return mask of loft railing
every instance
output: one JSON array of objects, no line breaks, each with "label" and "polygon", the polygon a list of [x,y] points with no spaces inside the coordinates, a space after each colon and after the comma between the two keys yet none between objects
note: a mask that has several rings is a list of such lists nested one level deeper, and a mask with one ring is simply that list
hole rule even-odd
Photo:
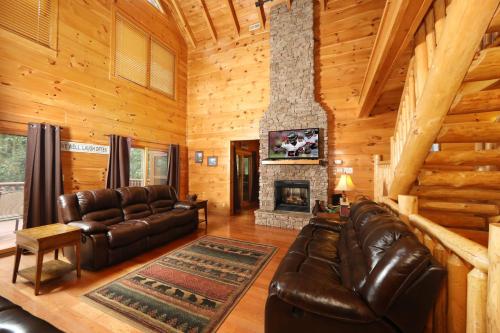
[{"label": "loft railing", "polygon": [[418,214],[418,197],[408,196],[399,195],[398,203],[387,197],[382,197],[381,202],[388,206],[392,211],[399,215],[404,222],[408,224],[417,237],[431,252],[438,262],[447,269],[447,275],[446,282],[442,287],[433,311],[428,320],[426,332],[456,332],[479,333],[493,333],[500,332],[500,224],[490,224],[488,249],[443,227],[438,225]]}]

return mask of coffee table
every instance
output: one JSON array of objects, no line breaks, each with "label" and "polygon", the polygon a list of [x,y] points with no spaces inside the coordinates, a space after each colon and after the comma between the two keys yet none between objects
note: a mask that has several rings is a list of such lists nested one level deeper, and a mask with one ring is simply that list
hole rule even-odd
[{"label": "coffee table", "polygon": [[[21,230],[16,232],[16,252],[12,283],[16,283],[17,275],[19,275],[35,284],[35,295],[39,295],[40,284],[47,281],[55,279],[71,271],[76,270],[78,279],[81,277],[80,256],[80,249],[81,229],[77,227],[58,223],[49,225]],[[27,250],[35,254],[37,258],[37,262],[36,266],[24,269],[19,272],[19,266],[21,255],[23,250]],[[58,259],[59,249],[68,246],[75,246],[76,258],[76,265],[74,265]],[[54,260],[44,263],[43,260],[44,253],[55,251]]]}]

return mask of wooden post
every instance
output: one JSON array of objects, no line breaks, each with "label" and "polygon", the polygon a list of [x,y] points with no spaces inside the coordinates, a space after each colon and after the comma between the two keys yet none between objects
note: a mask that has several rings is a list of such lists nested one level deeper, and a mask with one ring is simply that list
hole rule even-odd
[{"label": "wooden post", "polygon": [[447,267],[448,271],[448,319],[447,324],[449,333],[461,333],[466,332],[466,320],[467,286],[467,279],[468,269],[464,262],[455,254],[451,254],[448,259]]},{"label": "wooden post", "polygon": [[381,174],[380,173],[379,164],[381,160],[381,155],[374,155],[374,199],[376,202],[380,202],[380,197],[383,192],[383,178]]},{"label": "wooden post", "polygon": [[489,232],[489,245],[488,250],[489,262],[487,304],[487,332],[490,333],[500,332],[500,257],[500,223],[495,223],[490,225]]},{"label": "wooden post", "polygon": [[486,310],[487,288],[487,281],[488,277],[485,273],[475,267],[468,275],[467,282],[467,333],[486,333],[486,327],[487,323]]},{"label": "wooden post", "polygon": [[400,216],[401,220],[407,224],[409,224],[409,216],[413,214],[418,214],[418,198],[415,196],[403,195],[399,195],[398,197],[398,201]]},{"label": "wooden post", "polygon": [[[434,308],[434,323],[433,327],[434,329],[434,333],[447,333],[447,288],[448,284],[444,283],[441,288]],[[434,249],[434,256],[439,263],[445,267],[446,267],[447,263],[447,252],[445,248],[439,243],[437,243]]]}]

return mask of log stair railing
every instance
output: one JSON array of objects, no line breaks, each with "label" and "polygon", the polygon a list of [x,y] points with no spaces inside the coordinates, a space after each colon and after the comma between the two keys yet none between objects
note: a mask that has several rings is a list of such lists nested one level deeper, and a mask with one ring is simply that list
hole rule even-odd
[{"label": "log stair railing", "polygon": [[479,333],[492,333],[500,332],[500,223],[490,224],[489,243],[489,249],[436,224],[418,213],[420,205],[418,197],[412,196],[400,195],[397,202],[387,197],[380,198],[381,202],[386,205],[404,221],[408,224],[419,240],[428,248],[439,263],[446,267],[448,273],[437,300],[427,322],[426,333],[456,332]]},{"label": "log stair railing", "polygon": [[500,145],[500,87],[500,13],[498,0],[481,1],[481,7],[468,0],[435,0],[414,36],[413,46],[414,50],[410,61],[393,137],[391,139],[391,161],[383,161],[380,156],[375,156],[374,196],[377,200],[386,195],[395,201],[400,194],[410,194],[420,197],[419,209],[422,215],[449,229],[484,245],[488,244],[488,228],[490,223],[500,220]]}]

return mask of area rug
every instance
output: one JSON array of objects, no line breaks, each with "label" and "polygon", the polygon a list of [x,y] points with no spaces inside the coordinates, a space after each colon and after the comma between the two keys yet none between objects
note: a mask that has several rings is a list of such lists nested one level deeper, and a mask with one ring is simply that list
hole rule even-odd
[{"label": "area rug", "polygon": [[97,304],[109,314],[123,318],[142,329],[157,332],[187,332],[192,333],[211,332],[216,330],[247,290],[275,253],[276,247],[260,244],[212,236],[205,236],[169,253],[133,272],[85,295],[92,303]]}]

